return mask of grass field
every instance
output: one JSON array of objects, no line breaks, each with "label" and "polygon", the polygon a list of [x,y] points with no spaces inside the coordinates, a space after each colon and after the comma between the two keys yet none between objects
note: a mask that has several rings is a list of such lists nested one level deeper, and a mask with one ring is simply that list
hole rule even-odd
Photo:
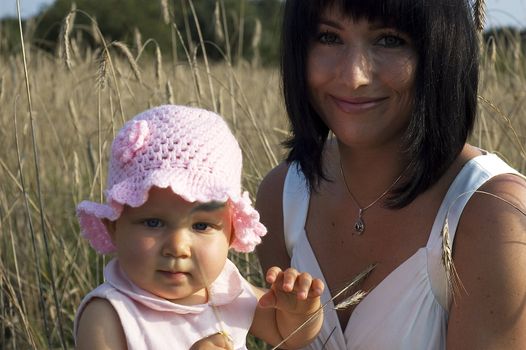
[{"label": "grass field", "polygon": [[[151,106],[167,103],[185,104],[216,110],[228,120],[244,151],[244,186],[254,195],[258,184],[267,171],[281,160],[284,152],[279,144],[287,134],[287,124],[280,92],[278,70],[241,62],[233,67],[228,60],[212,63],[187,57],[174,63],[169,54],[153,49],[154,55],[140,54],[140,50],[128,50],[121,45],[101,45],[96,49],[87,48],[69,35],[60,54],[52,54],[33,48],[31,41],[25,43],[26,66],[21,52],[0,56],[0,349],[22,349],[69,348],[73,346],[72,327],[75,311],[85,293],[102,281],[101,271],[106,259],[97,256],[80,237],[75,214],[75,205],[85,198],[101,202],[107,165],[107,153],[115,132],[126,119]],[[517,40],[505,48],[490,44],[484,46],[480,91],[479,123],[470,142],[500,155],[521,172],[526,174],[526,76],[525,57]],[[233,259],[247,277],[256,283],[262,282],[257,259],[252,255],[232,255]],[[250,348],[264,348],[250,339]],[[31,100],[26,84],[26,71]],[[156,47],[151,41],[147,47]]]}]

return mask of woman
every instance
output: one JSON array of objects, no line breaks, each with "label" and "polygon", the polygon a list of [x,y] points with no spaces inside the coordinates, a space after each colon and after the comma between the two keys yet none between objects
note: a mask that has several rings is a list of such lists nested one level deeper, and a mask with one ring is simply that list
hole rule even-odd
[{"label": "woman", "polygon": [[[323,279],[327,287],[321,301],[327,301],[370,264],[377,265],[358,287],[369,294],[355,307],[336,312],[330,306],[325,309],[324,327],[311,349],[526,349],[526,218],[518,209],[526,211],[526,180],[497,157],[466,143],[475,121],[478,78],[478,45],[469,1],[463,0],[437,1],[411,0],[375,1],[340,0],[328,1],[287,0],[284,13],[282,71],[285,102],[292,129],[287,160],[274,169],[265,177],[258,192],[257,207],[269,233],[257,252],[264,269],[274,264],[284,268],[291,266]],[[442,258],[452,257],[459,277],[456,293],[448,282],[453,269],[443,267]],[[447,218],[448,240],[443,239],[441,233]]]}]

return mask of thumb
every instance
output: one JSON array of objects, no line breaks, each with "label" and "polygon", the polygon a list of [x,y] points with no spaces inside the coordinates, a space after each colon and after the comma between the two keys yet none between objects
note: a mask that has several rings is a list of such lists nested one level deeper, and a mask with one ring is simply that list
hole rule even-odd
[{"label": "thumb", "polygon": [[268,292],[261,296],[258,303],[260,307],[265,308],[271,308],[275,307],[276,303],[276,296],[273,290],[269,290]]}]

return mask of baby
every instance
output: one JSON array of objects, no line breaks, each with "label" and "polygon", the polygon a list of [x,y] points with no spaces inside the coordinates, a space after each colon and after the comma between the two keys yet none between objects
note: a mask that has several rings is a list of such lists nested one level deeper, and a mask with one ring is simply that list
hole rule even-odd
[{"label": "baby", "polygon": [[[230,248],[240,252],[251,252],[267,232],[246,193],[241,191],[242,155],[238,144],[224,120],[216,114],[200,109],[181,106],[165,105],[145,111],[126,123],[118,133],[112,145],[105,204],[84,201],[78,205],[77,212],[82,234],[100,254],[116,254],[104,269],[105,282],[89,293],[83,300],[76,315],[74,330],[77,349],[246,349],[245,340],[248,332],[270,344],[278,345],[319,309],[323,283],[306,273],[272,267],[267,271],[266,280],[271,284],[270,291],[255,287],[243,278],[236,267],[227,257]],[[288,348],[301,348],[314,339],[322,323],[321,312],[281,346]]]}]

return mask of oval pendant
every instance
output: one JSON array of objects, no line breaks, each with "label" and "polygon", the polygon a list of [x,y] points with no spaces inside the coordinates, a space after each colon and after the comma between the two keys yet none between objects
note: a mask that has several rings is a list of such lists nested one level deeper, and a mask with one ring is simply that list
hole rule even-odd
[{"label": "oval pendant", "polygon": [[365,225],[361,217],[359,217],[354,226],[355,232],[359,235],[360,235],[364,232],[365,228]]}]

